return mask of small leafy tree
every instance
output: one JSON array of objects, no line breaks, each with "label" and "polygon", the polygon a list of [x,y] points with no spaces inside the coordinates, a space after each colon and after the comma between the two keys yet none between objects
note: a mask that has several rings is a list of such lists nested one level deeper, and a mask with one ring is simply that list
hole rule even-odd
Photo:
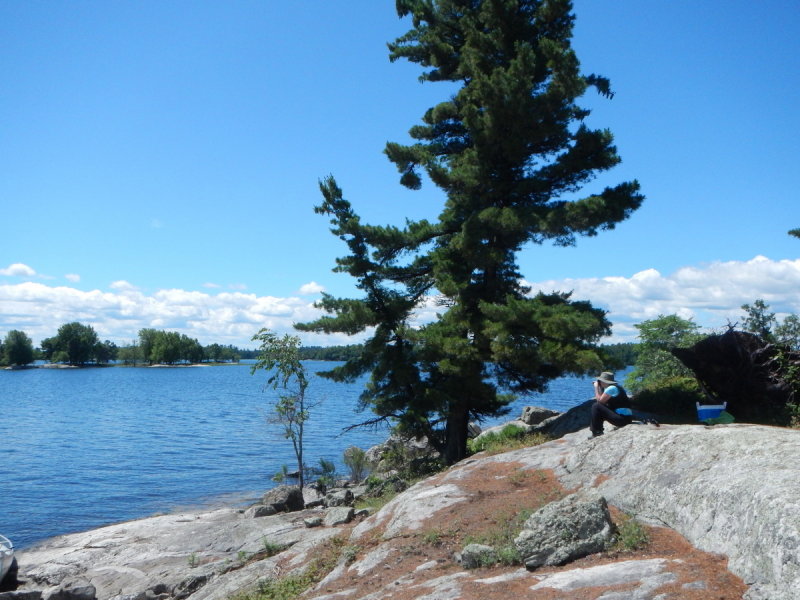
[{"label": "small leafy tree", "polygon": [[778,342],[792,350],[800,350],[800,318],[795,314],[789,314],[780,322],[775,313],[770,311],[769,305],[765,303],[763,299],[756,299],[752,305],[746,303],[741,307],[746,313],[743,322],[742,329],[755,334],[762,338],[765,342],[772,343]]},{"label": "small leafy tree", "polygon": [[773,330],[777,325],[777,320],[774,312],[769,312],[769,306],[761,299],[756,299],[752,305],[748,304],[744,304],[740,307],[746,312],[743,322],[742,328],[746,331],[753,333],[761,337],[764,341],[771,342],[775,341]]},{"label": "small leafy tree", "polygon": [[660,315],[655,319],[645,321],[635,326],[639,331],[639,344],[633,371],[626,377],[626,386],[633,392],[637,392],[645,388],[659,385],[668,380],[687,377],[693,378],[692,372],[668,351],[673,347],[689,347],[704,337],[698,332],[699,326],[692,321],[673,315]]},{"label": "small leafy tree", "polygon": [[775,336],[779,342],[787,346],[793,350],[800,350],[800,318],[795,314],[791,314],[786,316],[780,324],[775,327]]},{"label": "small leafy tree", "polygon": [[287,392],[279,396],[273,407],[273,411],[267,421],[281,426],[285,438],[291,440],[297,461],[300,490],[304,485],[304,470],[303,445],[304,425],[310,416],[306,406],[305,392],[308,386],[308,381],[304,367],[301,362],[299,350],[300,342],[299,337],[286,334],[282,337],[263,327],[251,340],[260,342],[259,355],[256,363],[251,368],[251,375],[262,368],[269,374],[266,385],[275,390],[281,389]]},{"label": "small leafy tree", "polygon": [[20,366],[28,364],[34,361],[34,348],[31,340],[24,332],[17,330],[11,330],[7,334],[4,340],[0,346],[0,363],[16,366]]}]

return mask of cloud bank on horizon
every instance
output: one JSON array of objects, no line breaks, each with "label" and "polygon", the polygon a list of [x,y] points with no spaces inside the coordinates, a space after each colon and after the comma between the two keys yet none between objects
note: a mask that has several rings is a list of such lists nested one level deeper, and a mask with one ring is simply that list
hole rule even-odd
[{"label": "cloud bank on horizon", "polygon": [[[256,346],[250,339],[263,326],[280,333],[294,333],[293,324],[314,319],[323,314],[314,305],[315,296],[324,291],[324,287],[313,281],[300,286],[296,295],[285,297],[262,296],[238,291],[213,293],[178,289],[161,289],[149,295],[124,280],[112,282],[108,291],[94,290],[86,291],[67,285],[50,285],[41,281],[54,278],[40,275],[29,265],[15,263],[0,271],[0,305],[0,336],[13,329],[25,331],[37,345],[43,339],[55,335],[62,324],[75,321],[91,325],[102,339],[125,345],[136,339],[139,329],[150,328],[181,332],[205,344],[218,343],[250,348]],[[711,331],[741,320],[741,305],[762,298],[778,316],[800,313],[800,259],[778,260],[757,256],[749,261],[731,261],[684,267],[667,276],[651,268],[628,277],[618,276],[526,282],[532,292],[572,291],[573,299],[589,301],[607,311],[614,333],[604,343],[636,341],[635,325],[660,315],[677,314]],[[331,345],[353,343],[360,340],[340,335],[322,335],[299,333],[304,345]],[[417,318],[420,324],[435,318],[436,307],[433,301],[420,308]],[[80,278],[75,273],[63,276],[68,282],[77,283]]]}]

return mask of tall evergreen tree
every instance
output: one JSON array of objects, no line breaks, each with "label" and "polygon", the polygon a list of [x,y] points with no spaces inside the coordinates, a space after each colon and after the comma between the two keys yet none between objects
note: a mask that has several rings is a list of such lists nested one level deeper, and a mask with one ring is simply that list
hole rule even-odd
[{"label": "tall evergreen tree", "polygon": [[[446,194],[446,202],[437,222],[407,222],[404,228],[363,225],[331,176],[320,184],[325,201],[315,210],[332,217],[333,232],[347,242],[351,254],[338,260],[336,269],[354,276],[365,295],[362,299],[338,299],[325,295],[319,305],[331,315],[297,327],[305,331],[372,332],[361,355],[328,375],[346,381],[371,370],[371,380],[361,399],[377,413],[377,420],[391,419],[406,431],[427,435],[450,463],[465,456],[468,420],[501,414],[510,397],[500,391],[543,390],[549,380],[567,373],[582,373],[600,366],[594,343],[611,328],[602,311],[559,292],[531,297],[516,263],[517,253],[530,243],[574,244],[577,235],[594,235],[627,218],[643,201],[637,181],[627,182],[581,198],[575,197],[583,185],[620,162],[610,131],[590,129],[584,122],[590,113],[576,102],[590,87],[610,98],[610,81],[597,75],[582,75],[570,42],[574,18],[569,0],[396,0],[398,15],[411,18],[413,28],[389,46],[391,60],[406,59],[425,68],[421,81],[454,83],[460,86],[452,97],[426,111],[421,124],[410,129],[413,144],[388,143],[385,152],[400,172],[401,184],[417,190],[426,176]],[[436,322],[416,329],[410,325],[414,309],[435,293],[442,310]]]}]

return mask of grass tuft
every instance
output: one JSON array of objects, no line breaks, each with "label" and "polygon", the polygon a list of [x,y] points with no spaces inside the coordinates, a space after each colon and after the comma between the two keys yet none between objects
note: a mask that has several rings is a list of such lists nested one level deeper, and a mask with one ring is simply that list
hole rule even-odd
[{"label": "grass tuft", "polygon": [[548,436],[539,433],[527,434],[523,428],[510,424],[498,432],[491,432],[474,440],[468,440],[468,451],[472,454],[479,452],[486,452],[490,454],[496,454],[527,447],[539,445],[550,440]]},{"label": "grass tuft", "polygon": [[628,551],[635,551],[647,546],[650,541],[649,534],[645,526],[634,518],[628,515],[624,515],[620,523],[617,524],[617,538],[616,547],[621,550]]}]

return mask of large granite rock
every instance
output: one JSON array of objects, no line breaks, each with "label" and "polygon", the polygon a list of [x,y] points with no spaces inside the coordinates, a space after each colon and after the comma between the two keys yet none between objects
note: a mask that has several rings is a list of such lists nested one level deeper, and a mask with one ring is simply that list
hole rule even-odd
[{"label": "large granite rock", "polygon": [[519,418],[483,430],[475,439],[479,440],[483,437],[493,433],[499,433],[508,425],[514,426],[528,433],[541,433],[555,438],[584,429],[589,425],[591,414],[591,406],[595,400],[589,400],[574,407],[563,413],[540,407],[532,406],[525,406]]},{"label": "large granite rock", "polygon": [[[96,592],[98,600],[127,600],[162,597],[179,600],[190,597],[194,600],[224,600],[240,591],[257,585],[258,581],[273,574],[279,557],[301,557],[311,548],[340,532],[335,528],[307,528],[303,522],[306,512],[284,513],[259,519],[247,518],[238,508],[164,515],[117,524],[86,532],[57,537],[18,553],[21,579],[25,584],[16,594],[37,590],[43,591],[45,600],[55,591],[59,591],[58,598],[73,598],[79,592],[85,596],[88,582]],[[266,542],[288,549],[279,555],[251,562],[250,558],[264,551]]]},{"label": "large granite rock", "polygon": [[400,457],[403,462],[409,465],[420,464],[438,460],[440,456],[439,452],[429,443],[427,438],[423,437],[418,439],[405,437],[393,434],[384,443],[374,446],[367,450],[366,457],[374,473],[389,472],[397,468],[396,462]]},{"label": "large granite rock", "polygon": [[528,425],[537,425],[545,420],[559,415],[559,412],[547,408],[536,406],[527,406],[523,408],[522,413],[519,419]]},{"label": "large granite rock", "polygon": [[[36,600],[37,589],[43,600],[55,589],[77,590],[86,582],[95,588],[97,600],[171,599],[180,600],[224,600],[258,585],[261,579],[302,567],[312,549],[335,535],[346,544],[347,555],[316,589],[304,594],[307,599],[403,597],[476,599],[486,597],[482,590],[492,589],[492,597],[514,596],[521,590],[560,590],[561,597],[604,598],[654,598],[695,589],[712,589],[721,576],[732,578],[722,567],[711,579],[685,562],[684,556],[616,561],[581,569],[567,566],[540,571],[510,568],[466,570],[457,565],[448,567],[425,556],[419,545],[426,532],[447,528],[461,515],[476,514],[489,482],[509,482],[505,494],[525,494],[523,473],[552,472],[568,490],[601,494],[611,504],[644,520],[673,528],[700,549],[729,557],[728,568],[748,582],[747,600],[796,600],[800,581],[800,431],[739,425],[713,427],[632,425],[591,440],[586,429],[542,445],[491,456],[475,456],[409,488],[366,519],[353,525],[307,527],[306,520],[322,516],[322,510],[278,514],[252,520],[235,509],[165,515],[58,538],[18,553],[23,588],[0,600]],[[265,540],[286,549],[276,556],[264,555]],[[403,572],[391,570],[399,563],[404,565]]]},{"label": "large granite rock", "polygon": [[527,568],[534,569],[540,566],[548,566],[559,565],[578,558],[605,550],[614,538],[614,528],[605,498],[593,492],[570,495],[558,501],[550,503],[532,515],[525,523],[521,532],[515,540],[515,544]]},{"label": "large granite rock", "polygon": [[548,418],[535,425],[532,430],[541,433],[557,438],[572,433],[579,431],[588,427],[591,417],[591,407],[595,400],[588,400],[571,408],[567,411]]},{"label": "large granite rock", "polygon": [[770,600],[797,600],[800,588],[800,430],[737,424],[711,427],[695,426],[664,426],[657,428],[629,426],[576,446],[567,454],[561,472],[565,485],[585,485],[594,478],[603,478],[596,488],[609,502],[654,524],[665,525],[678,531],[699,549],[728,555],[730,568],[752,586],[748,598]]},{"label": "large granite rock", "polygon": [[304,507],[304,495],[299,486],[294,486],[282,485],[267,491],[262,498],[262,504],[266,506],[270,506],[277,512],[290,512],[302,510]]}]

